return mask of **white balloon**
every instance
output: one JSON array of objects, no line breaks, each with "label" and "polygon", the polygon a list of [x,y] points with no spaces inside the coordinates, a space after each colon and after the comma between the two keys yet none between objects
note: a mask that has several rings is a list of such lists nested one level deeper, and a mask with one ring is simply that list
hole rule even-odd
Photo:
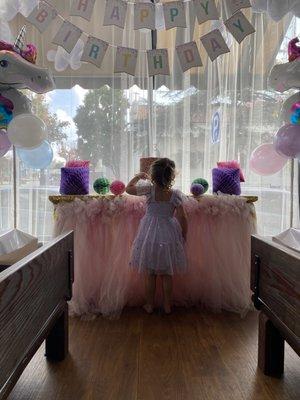
[{"label": "white balloon", "polygon": [[47,131],[45,123],[41,119],[34,115],[30,114],[20,114],[13,119],[8,126],[7,130],[7,134],[9,139],[14,146],[18,148],[34,148],[39,146],[47,137]]},{"label": "white balloon", "polygon": [[252,8],[254,12],[267,12],[271,18],[275,21],[279,21],[289,12],[297,16],[299,10],[300,0],[252,0]]},{"label": "white balloon", "polygon": [[285,124],[289,124],[291,123],[290,118],[292,113],[291,108],[294,103],[299,102],[300,102],[300,92],[298,92],[287,99],[284,103],[281,110],[281,119],[284,123]]}]

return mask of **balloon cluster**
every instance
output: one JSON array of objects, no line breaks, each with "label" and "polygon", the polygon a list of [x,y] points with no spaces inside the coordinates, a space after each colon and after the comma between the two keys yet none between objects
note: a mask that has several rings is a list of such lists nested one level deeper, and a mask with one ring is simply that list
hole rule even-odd
[{"label": "balloon cluster", "polygon": [[12,145],[15,146],[17,154],[26,167],[36,169],[43,169],[48,167],[52,161],[53,157],[53,151],[47,139],[47,130],[43,121],[39,118],[31,113],[31,105],[29,99],[21,92],[17,89],[25,88],[37,93],[45,93],[55,88],[53,79],[50,71],[44,68],[38,67],[36,64],[37,48],[32,44],[26,44],[25,38],[26,30],[26,26],[23,26],[18,35],[14,44],[0,40],[0,133],[0,158],[8,152]]},{"label": "balloon cluster", "polygon": [[[298,92],[287,99],[283,105],[281,115],[285,125],[281,127],[275,136],[272,143],[266,143],[259,146],[252,152],[250,159],[250,169],[254,172],[260,175],[271,175],[280,171],[285,165],[290,158],[300,158],[300,93]],[[295,53],[295,43],[299,41],[297,38],[291,41],[289,45],[289,62],[285,64],[275,65],[271,73],[269,80],[270,85],[275,89],[281,92],[293,88],[300,88],[298,65],[297,60],[300,54],[299,51],[297,57],[291,57],[291,48]]]},{"label": "balloon cluster", "polygon": [[19,96],[16,90],[10,89],[7,95],[13,96],[15,101],[12,101],[1,94],[0,99],[0,158],[8,152],[13,144],[17,151],[17,155],[27,168],[38,169],[43,169],[48,167],[52,161],[53,157],[53,151],[47,139],[47,130],[43,121],[36,116],[30,113],[24,113],[18,114],[18,110],[27,111],[30,107],[25,103],[29,100],[22,95]]},{"label": "balloon cluster", "polygon": [[274,146],[277,153],[284,157],[291,158],[295,158],[299,157],[300,153],[300,101],[295,101],[287,110],[287,116],[283,119],[288,120],[288,116],[289,114],[289,123],[287,123],[282,127],[279,130],[274,139]]},{"label": "balloon cluster", "polygon": [[20,114],[13,118],[7,127],[7,139],[11,144],[15,146],[17,154],[21,161],[24,163],[25,167],[35,169],[45,169],[50,165],[53,159],[53,151],[51,146],[47,140],[47,130],[46,126],[42,120],[33,114]]}]

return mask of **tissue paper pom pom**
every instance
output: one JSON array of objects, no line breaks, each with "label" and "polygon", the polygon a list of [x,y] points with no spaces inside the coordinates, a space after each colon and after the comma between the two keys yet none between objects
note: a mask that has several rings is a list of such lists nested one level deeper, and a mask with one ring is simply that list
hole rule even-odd
[{"label": "tissue paper pom pom", "polygon": [[94,190],[99,194],[101,194],[103,195],[108,193],[109,191],[109,187],[110,183],[109,183],[108,179],[104,178],[100,178],[96,179],[93,185]]},{"label": "tissue paper pom pom", "polygon": [[243,173],[241,169],[240,164],[235,160],[231,160],[233,161],[222,161],[217,163],[218,168],[224,168],[235,169],[239,169],[240,171],[240,180],[241,182],[245,182],[244,174]]},{"label": "tissue paper pom pom", "polygon": [[85,195],[89,193],[89,169],[82,167],[74,168],[62,167],[61,171],[60,194],[65,195]]},{"label": "tissue paper pom pom", "polygon": [[113,182],[112,182],[110,186],[110,190],[115,196],[120,195],[124,193],[125,189],[125,184],[122,182],[117,180]]},{"label": "tissue paper pom pom", "polygon": [[85,160],[71,160],[66,163],[66,167],[71,168],[82,167],[89,168],[89,161]]},{"label": "tissue paper pom pom", "polygon": [[204,186],[198,183],[196,183],[191,185],[191,189],[190,190],[193,195],[193,196],[197,197],[203,195],[205,191],[205,188],[203,187]]},{"label": "tissue paper pom pom", "polygon": [[209,188],[209,184],[208,183],[205,179],[201,178],[199,178],[195,179],[192,183],[192,185],[194,184],[198,184],[202,185],[204,189],[204,193],[207,192],[208,188]]},{"label": "tissue paper pom pom", "polygon": [[214,168],[212,171],[213,185],[213,193],[217,193],[220,192],[224,194],[237,195],[241,195],[240,176],[240,169]]}]

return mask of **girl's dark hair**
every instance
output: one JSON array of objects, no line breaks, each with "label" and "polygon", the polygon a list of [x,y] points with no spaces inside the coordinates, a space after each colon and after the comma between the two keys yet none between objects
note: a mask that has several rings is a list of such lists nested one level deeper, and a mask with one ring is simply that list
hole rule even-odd
[{"label": "girl's dark hair", "polygon": [[173,181],[175,177],[175,162],[167,158],[161,158],[152,163],[150,171],[151,179],[154,183],[163,188],[171,188]]}]

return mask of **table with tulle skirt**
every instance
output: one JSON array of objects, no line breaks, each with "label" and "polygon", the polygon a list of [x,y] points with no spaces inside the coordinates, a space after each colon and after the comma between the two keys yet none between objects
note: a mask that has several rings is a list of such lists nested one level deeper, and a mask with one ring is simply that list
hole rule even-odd
[{"label": "table with tulle skirt", "polygon": [[[99,314],[111,316],[119,314],[125,306],[141,306],[144,300],[144,278],[129,267],[131,249],[140,221],[145,211],[145,198],[124,195],[122,196],[50,196],[50,200],[54,205],[54,237],[70,229],[75,231],[74,256],[74,274],[73,297],[70,303],[71,314],[80,315],[95,315]],[[258,198],[252,197],[217,195],[205,195],[197,199],[188,196],[184,202],[188,220],[188,233],[186,247],[188,262],[188,270],[185,274],[174,276],[174,288],[173,293],[174,305],[186,307],[195,306],[203,306],[215,311],[225,310],[245,314],[251,306],[250,275],[250,257],[251,235],[256,233],[256,217],[254,203]],[[158,306],[161,301],[161,289],[159,288],[156,299]]]}]

